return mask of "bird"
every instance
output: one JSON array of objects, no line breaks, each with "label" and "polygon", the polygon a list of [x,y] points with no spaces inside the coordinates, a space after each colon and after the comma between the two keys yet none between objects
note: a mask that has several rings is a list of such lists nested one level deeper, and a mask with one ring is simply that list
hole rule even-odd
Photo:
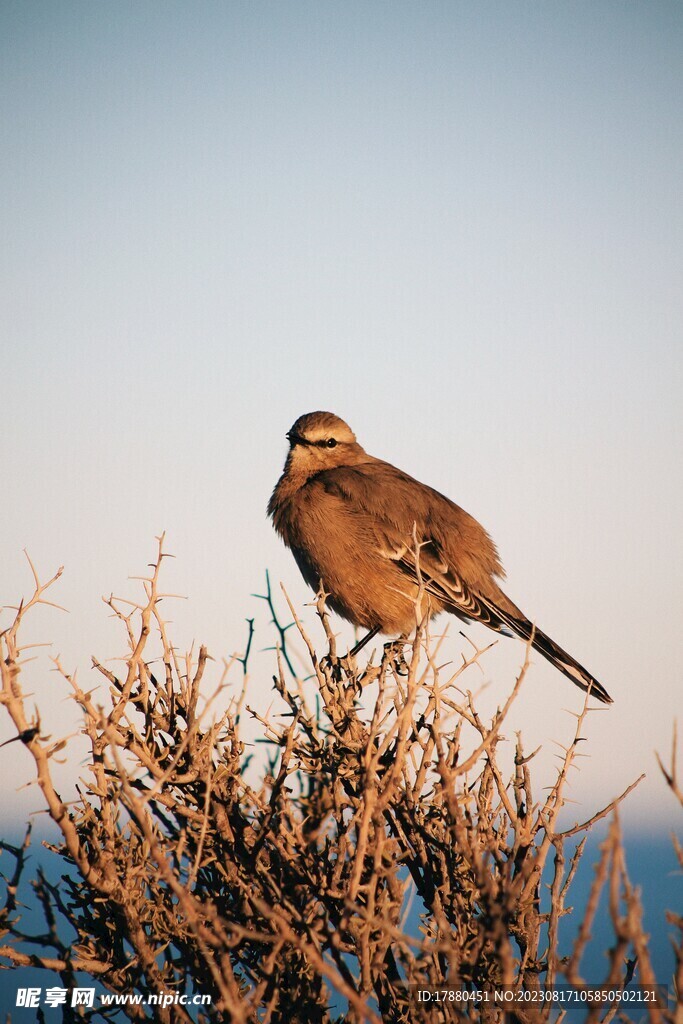
[{"label": "bird", "polygon": [[355,626],[370,631],[351,651],[354,655],[378,633],[405,639],[421,618],[447,611],[465,622],[477,621],[500,634],[515,635],[528,643],[577,686],[605,704],[613,703],[609,693],[588,670],[531,622],[498,585],[506,577],[495,543],[478,521],[444,495],[392,465],[365,452],[346,422],[331,412],[317,411],[301,415],[286,434],[289,446],[284,469],[270,497],[267,511],[279,536],[291,551],[306,582],[317,593],[322,586],[328,607]]}]

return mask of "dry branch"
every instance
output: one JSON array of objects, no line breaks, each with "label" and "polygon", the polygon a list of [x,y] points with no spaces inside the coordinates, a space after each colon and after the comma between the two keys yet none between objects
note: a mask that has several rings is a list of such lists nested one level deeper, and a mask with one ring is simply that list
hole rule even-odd
[{"label": "dry branch", "polygon": [[[47,928],[42,935],[23,934],[16,894],[26,869],[26,847],[1,846],[13,863],[0,916],[0,959],[6,966],[39,965],[68,982],[83,971],[112,993],[191,992],[210,994],[213,1002],[194,1017],[178,1004],[154,1011],[160,1024],[191,1021],[311,1024],[390,1022],[503,1021],[503,1011],[473,1002],[438,1007],[416,999],[419,989],[492,992],[497,986],[528,993],[564,980],[578,983],[601,892],[608,891],[615,938],[603,982],[627,985],[638,968],[642,980],[653,980],[638,898],[628,880],[615,814],[573,950],[563,958],[561,940],[567,895],[585,845],[568,850],[566,841],[612,812],[634,787],[583,823],[561,832],[557,824],[589,709],[587,700],[548,794],[539,802],[533,795],[531,760],[517,737],[512,775],[508,778],[498,751],[508,710],[522,689],[529,658],[492,722],[483,720],[462,680],[486,652],[477,650],[445,679],[425,623],[418,623],[405,663],[392,646],[363,667],[338,654],[321,593],[317,605],[329,648],[321,658],[292,607],[293,623],[280,620],[269,579],[264,596],[278,637],[274,690],[282,701],[280,714],[253,712],[266,740],[267,765],[258,785],[245,781],[246,754],[240,731],[255,621],[249,621],[245,653],[229,661],[208,699],[203,696],[211,670],[206,649],[179,658],[161,611],[160,573],[165,555],[162,536],[139,603],[105,599],[129,646],[122,673],[92,659],[107,691],[89,690],[54,662],[81,713],[90,754],[74,805],[63,801],[52,782],[51,761],[59,746],[43,736],[41,718],[27,714],[19,636],[24,620],[60,576],[42,584],[33,566],[34,592],[2,635],[2,704],[34,763],[36,780],[62,839],[54,851],[65,869],[59,886],[40,876],[34,888]],[[288,645],[291,627],[301,636],[312,674],[306,692]],[[552,1005],[526,1005],[505,1017],[519,1022],[554,1021]],[[230,668],[242,666],[236,695],[225,704]],[[680,800],[675,754],[665,780]],[[652,1011],[649,1019],[674,1021],[674,1010]],[[363,711],[359,699],[376,687],[371,710]],[[131,1006],[129,1020],[147,1019]],[[679,945],[678,986],[683,980]]]}]

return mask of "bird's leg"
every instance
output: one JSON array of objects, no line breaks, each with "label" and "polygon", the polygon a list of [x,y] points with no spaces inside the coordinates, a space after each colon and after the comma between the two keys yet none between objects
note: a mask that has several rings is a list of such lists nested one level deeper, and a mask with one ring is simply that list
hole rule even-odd
[{"label": "bird's leg", "polygon": [[[387,642],[384,646],[384,650],[394,659],[397,672],[401,675],[408,675],[408,666],[403,655],[403,647],[407,640],[407,635],[402,635],[395,640]],[[347,653],[347,658],[354,658],[380,631],[380,626],[375,626]]]},{"label": "bird's leg", "polygon": [[380,627],[376,626],[371,629],[348,653],[347,657],[355,657],[380,631]]},{"label": "bird's leg", "polygon": [[332,659],[327,655],[321,660],[320,664],[323,671],[331,671],[336,678],[337,682],[341,681],[341,670],[340,666],[344,666],[345,670],[349,673],[349,677],[354,676],[356,671],[353,661],[357,653],[361,651],[380,630],[380,627],[373,627],[346,655]]}]

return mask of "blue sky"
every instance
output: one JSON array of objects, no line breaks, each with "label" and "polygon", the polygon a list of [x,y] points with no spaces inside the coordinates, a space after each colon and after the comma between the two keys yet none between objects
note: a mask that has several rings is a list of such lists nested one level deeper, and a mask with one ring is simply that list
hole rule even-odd
[{"label": "blue sky", "polygon": [[[120,643],[98,598],[109,591],[130,593],[163,528],[177,560],[169,567],[169,587],[190,597],[173,610],[178,645],[205,640],[217,657],[242,647],[245,617],[256,614],[263,647],[271,640],[256,600],[266,566],[301,606],[309,596],[264,515],[285,455],[285,432],[299,413],[325,407],[348,419],[366,448],[439,488],[479,518],[499,542],[513,599],[603,680],[617,704],[589,721],[591,756],[574,785],[585,818],[644,770],[650,777],[631,805],[634,823],[668,820],[673,808],[654,766],[653,750],[668,751],[673,718],[681,713],[681,496],[682,157],[681,118],[683,11],[679,3],[128,3],[20,3],[0,7],[3,232],[0,322],[4,501],[0,549],[3,604],[29,589],[23,546],[44,572],[66,565],[58,597],[71,613],[41,612],[31,639],[46,639],[88,678],[89,655],[120,654]],[[567,738],[581,696],[547,664],[536,663],[515,714],[530,747]],[[53,731],[75,729],[72,709],[41,659],[26,671]],[[486,665],[491,710],[506,692],[523,655],[519,644],[504,640]],[[253,679],[254,704],[270,704],[268,655],[262,655]],[[23,810],[37,796],[3,797]],[[455,623],[451,655],[460,651]]]}]

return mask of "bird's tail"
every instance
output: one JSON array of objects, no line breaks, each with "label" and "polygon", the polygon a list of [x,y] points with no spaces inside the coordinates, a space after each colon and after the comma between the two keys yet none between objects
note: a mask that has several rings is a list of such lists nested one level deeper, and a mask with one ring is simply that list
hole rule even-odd
[{"label": "bird's tail", "polygon": [[612,698],[600,682],[579,663],[548,636],[537,628],[533,635],[532,646],[556,667],[560,671],[582,689],[605,704],[609,704],[613,702]]},{"label": "bird's tail", "polygon": [[609,694],[598,680],[540,629],[534,627],[532,623],[524,617],[513,616],[492,602],[485,601],[498,618],[519,637],[527,641],[531,638],[532,646],[577,686],[605,704],[610,704],[614,702]]}]

